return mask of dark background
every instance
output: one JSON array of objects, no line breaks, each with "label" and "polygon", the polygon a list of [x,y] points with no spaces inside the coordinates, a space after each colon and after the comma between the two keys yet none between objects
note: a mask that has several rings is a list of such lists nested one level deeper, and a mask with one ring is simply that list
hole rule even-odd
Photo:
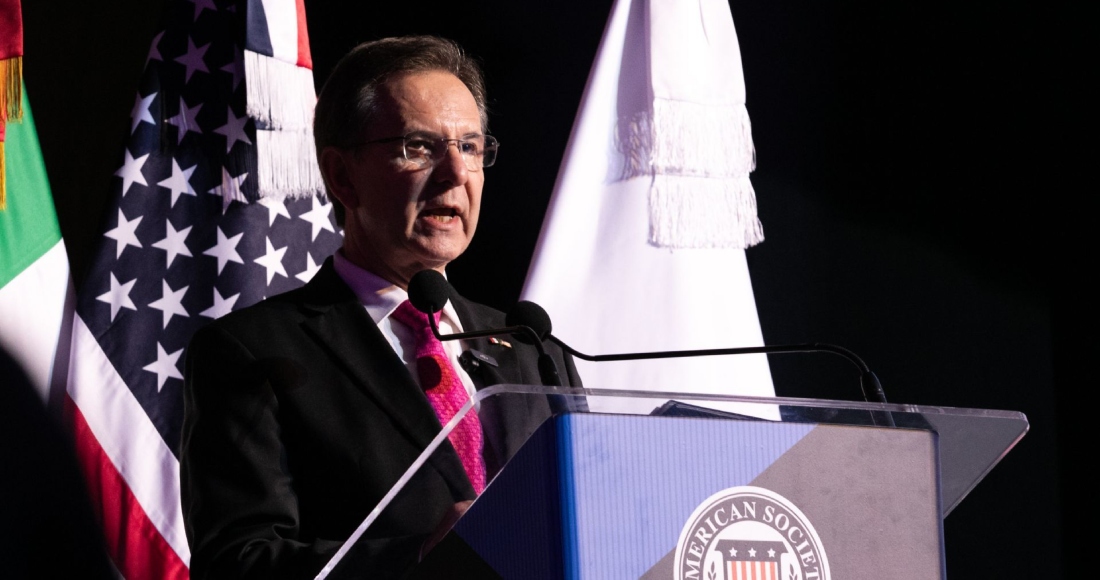
[{"label": "dark background", "polygon": [[[1087,490],[1091,450],[1084,396],[1097,385],[1091,366],[1100,348],[1093,330],[1098,320],[1089,272],[1095,270],[1096,186],[1084,173],[1096,165],[1094,108],[1095,28],[1083,6],[1025,1],[738,0],[731,3],[741,47],[759,169],[752,175],[767,241],[747,252],[764,338],[770,344],[817,341],[841,344],[860,354],[879,375],[892,402],[1022,411],[1028,416],[1032,431],[945,521],[948,576],[952,578],[1072,578],[1095,538],[1095,498]],[[479,234],[470,250],[448,270],[456,285],[472,298],[506,309],[518,298],[584,85],[611,6],[610,0],[388,4],[397,14],[382,13],[376,3],[306,2],[318,86],[341,55],[360,41],[405,33],[433,33],[456,39],[484,61],[489,83],[493,133],[503,142],[500,163],[490,171]],[[25,77],[75,279],[79,288],[100,232],[113,172],[120,166],[138,79],[164,3],[128,0],[109,4],[25,2]],[[780,395],[856,399],[856,381],[848,364],[825,356],[771,358],[775,387]]]}]

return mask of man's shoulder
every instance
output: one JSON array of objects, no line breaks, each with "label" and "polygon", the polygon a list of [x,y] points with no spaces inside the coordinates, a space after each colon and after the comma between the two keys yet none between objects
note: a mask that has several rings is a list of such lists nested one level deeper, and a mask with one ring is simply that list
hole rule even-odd
[{"label": "man's shoulder", "polygon": [[268,297],[256,303],[231,312],[207,324],[203,329],[220,329],[228,331],[239,331],[247,329],[270,329],[279,325],[294,324],[343,302],[355,302],[354,295],[331,269],[330,260],[324,265],[314,278],[301,287]]},{"label": "man's shoulder", "polygon": [[300,301],[295,297],[301,294],[301,288],[267,298],[259,302],[231,312],[208,323],[196,331],[190,341],[192,346],[212,340],[218,342],[227,338],[249,344],[269,338],[284,337],[288,335],[288,330],[299,325],[306,315],[300,306]]},{"label": "man's shoulder", "polygon": [[295,315],[301,310],[303,289],[299,288],[269,297],[258,302],[227,314],[209,324],[213,325],[232,326],[248,323],[255,320],[273,317],[281,318]]}]

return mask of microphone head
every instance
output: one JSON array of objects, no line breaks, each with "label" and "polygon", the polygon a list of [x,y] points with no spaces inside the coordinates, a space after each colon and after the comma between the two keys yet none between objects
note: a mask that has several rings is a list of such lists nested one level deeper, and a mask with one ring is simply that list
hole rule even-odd
[{"label": "microphone head", "polygon": [[[533,330],[540,340],[544,340],[550,335],[552,328],[551,320],[547,312],[539,305],[530,301],[519,301],[506,315],[506,325],[511,326],[526,326]],[[514,336],[522,342],[531,343],[530,338],[522,334],[518,334]]]},{"label": "microphone head", "polygon": [[427,314],[431,314],[442,310],[450,296],[450,284],[442,274],[435,270],[427,269],[415,274],[410,280],[408,286],[408,294],[409,300],[416,309]]}]

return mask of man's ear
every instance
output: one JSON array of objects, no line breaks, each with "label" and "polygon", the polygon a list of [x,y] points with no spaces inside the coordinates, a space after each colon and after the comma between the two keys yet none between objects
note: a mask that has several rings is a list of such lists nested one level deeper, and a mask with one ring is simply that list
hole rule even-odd
[{"label": "man's ear", "polygon": [[358,207],[358,199],[351,176],[351,171],[345,151],[332,147],[327,147],[322,151],[319,163],[321,172],[330,193],[342,204],[348,209],[354,209]]}]

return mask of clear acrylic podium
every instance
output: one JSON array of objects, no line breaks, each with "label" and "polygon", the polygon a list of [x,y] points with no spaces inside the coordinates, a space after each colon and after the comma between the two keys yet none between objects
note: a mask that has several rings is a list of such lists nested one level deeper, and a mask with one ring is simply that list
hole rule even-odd
[{"label": "clear acrylic podium", "polygon": [[477,409],[526,409],[548,403],[555,413],[540,425],[530,425],[484,491],[441,542],[404,575],[410,578],[663,578],[715,580],[726,578],[925,580],[945,577],[942,520],[1029,430],[1026,417],[1020,412],[823,400],[510,385],[498,385],[484,389],[447,425],[353,534],[317,578],[360,578],[350,554],[358,543],[379,536],[389,506],[416,501],[417,481],[454,452],[445,438],[464,413]]}]

